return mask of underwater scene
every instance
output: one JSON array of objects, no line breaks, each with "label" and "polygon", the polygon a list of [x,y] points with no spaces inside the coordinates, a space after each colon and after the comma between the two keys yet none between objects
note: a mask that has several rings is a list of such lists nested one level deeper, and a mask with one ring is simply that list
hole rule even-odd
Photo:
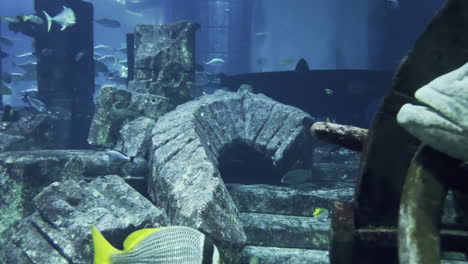
[{"label": "underwater scene", "polygon": [[207,264],[468,264],[468,0],[55,0],[1,0],[0,11],[0,264]]}]

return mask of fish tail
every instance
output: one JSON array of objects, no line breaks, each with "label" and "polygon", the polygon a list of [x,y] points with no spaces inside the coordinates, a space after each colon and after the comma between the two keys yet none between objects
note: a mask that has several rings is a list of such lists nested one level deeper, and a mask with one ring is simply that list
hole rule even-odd
[{"label": "fish tail", "polygon": [[50,32],[51,27],[53,19],[47,12],[43,10],[43,12],[46,18],[47,22],[48,32]]},{"label": "fish tail", "polygon": [[121,251],[115,248],[111,245],[94,225],[92,227],[92,237],[94,248],[94,264],[111,264],[111,256],[117,253],[121,253],[119,252]]}]

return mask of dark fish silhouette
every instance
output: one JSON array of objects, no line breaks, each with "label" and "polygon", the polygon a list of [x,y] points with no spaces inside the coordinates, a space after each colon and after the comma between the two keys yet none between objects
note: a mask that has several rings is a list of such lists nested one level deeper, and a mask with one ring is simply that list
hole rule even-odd
[{"label": "dark fish silhouette", "polygon": [[111,19],[103,18],[99,19],[94,21],[102,26],[110,28],[119,28],[121,25],[119,21]]}]

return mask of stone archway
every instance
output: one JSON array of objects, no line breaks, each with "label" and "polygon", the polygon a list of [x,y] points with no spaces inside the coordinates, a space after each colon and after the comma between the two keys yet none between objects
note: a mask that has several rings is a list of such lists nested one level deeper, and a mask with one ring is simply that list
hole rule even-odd
[{"label": "stone archway", "polygon": [[186,225],[200,229],[218,240],[231,244],[243,245],[246,239],[237,210],[225,186],[218,169],[221,150],[238,141],[264,156],[279,171],[286,171],[292,163],[303,157],[312,150],[312,139],[308,131],[313,121],[309,115],[299,109],[279,103],[263,95],[235,93],[219,91],[211,95],[204,96],[197,100],[186,103],[159,119],[153,131],[151,155],[151,174],[149,180],[149,193],[155,203],[166,210],[172,224]]}]

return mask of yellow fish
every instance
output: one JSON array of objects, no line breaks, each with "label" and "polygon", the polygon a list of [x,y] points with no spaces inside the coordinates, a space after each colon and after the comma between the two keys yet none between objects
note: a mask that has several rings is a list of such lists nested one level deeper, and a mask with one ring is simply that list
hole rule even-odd
[{"label": "yellow fish", "polygon": [[295,61],[295,59],[289,58],[287,59],[286,59],[280,62],[279,65],[284,66],[290,65],[294,63]]},{"label": "yellow fish", "polygon": [[326,209],[322,208],[315,208],[314,212],[313,213],[313,217],[315,218],[322,214],[326,212]]},{"label": "yellow fish", "polygon": [[125,240],[123,244],[123,250],[119,250],[112,246],[104,237],[95,226],[92,226],[92,234],[94,249],[94,264],[108,264],[125,263],[129,264],[148,263],[181,264],[200,264],[205,263],[222,264],[218,250],[211,240],[202,233],[195,229],[182,226],[174,226],[157,228],[141,229],[130,234]]}]

